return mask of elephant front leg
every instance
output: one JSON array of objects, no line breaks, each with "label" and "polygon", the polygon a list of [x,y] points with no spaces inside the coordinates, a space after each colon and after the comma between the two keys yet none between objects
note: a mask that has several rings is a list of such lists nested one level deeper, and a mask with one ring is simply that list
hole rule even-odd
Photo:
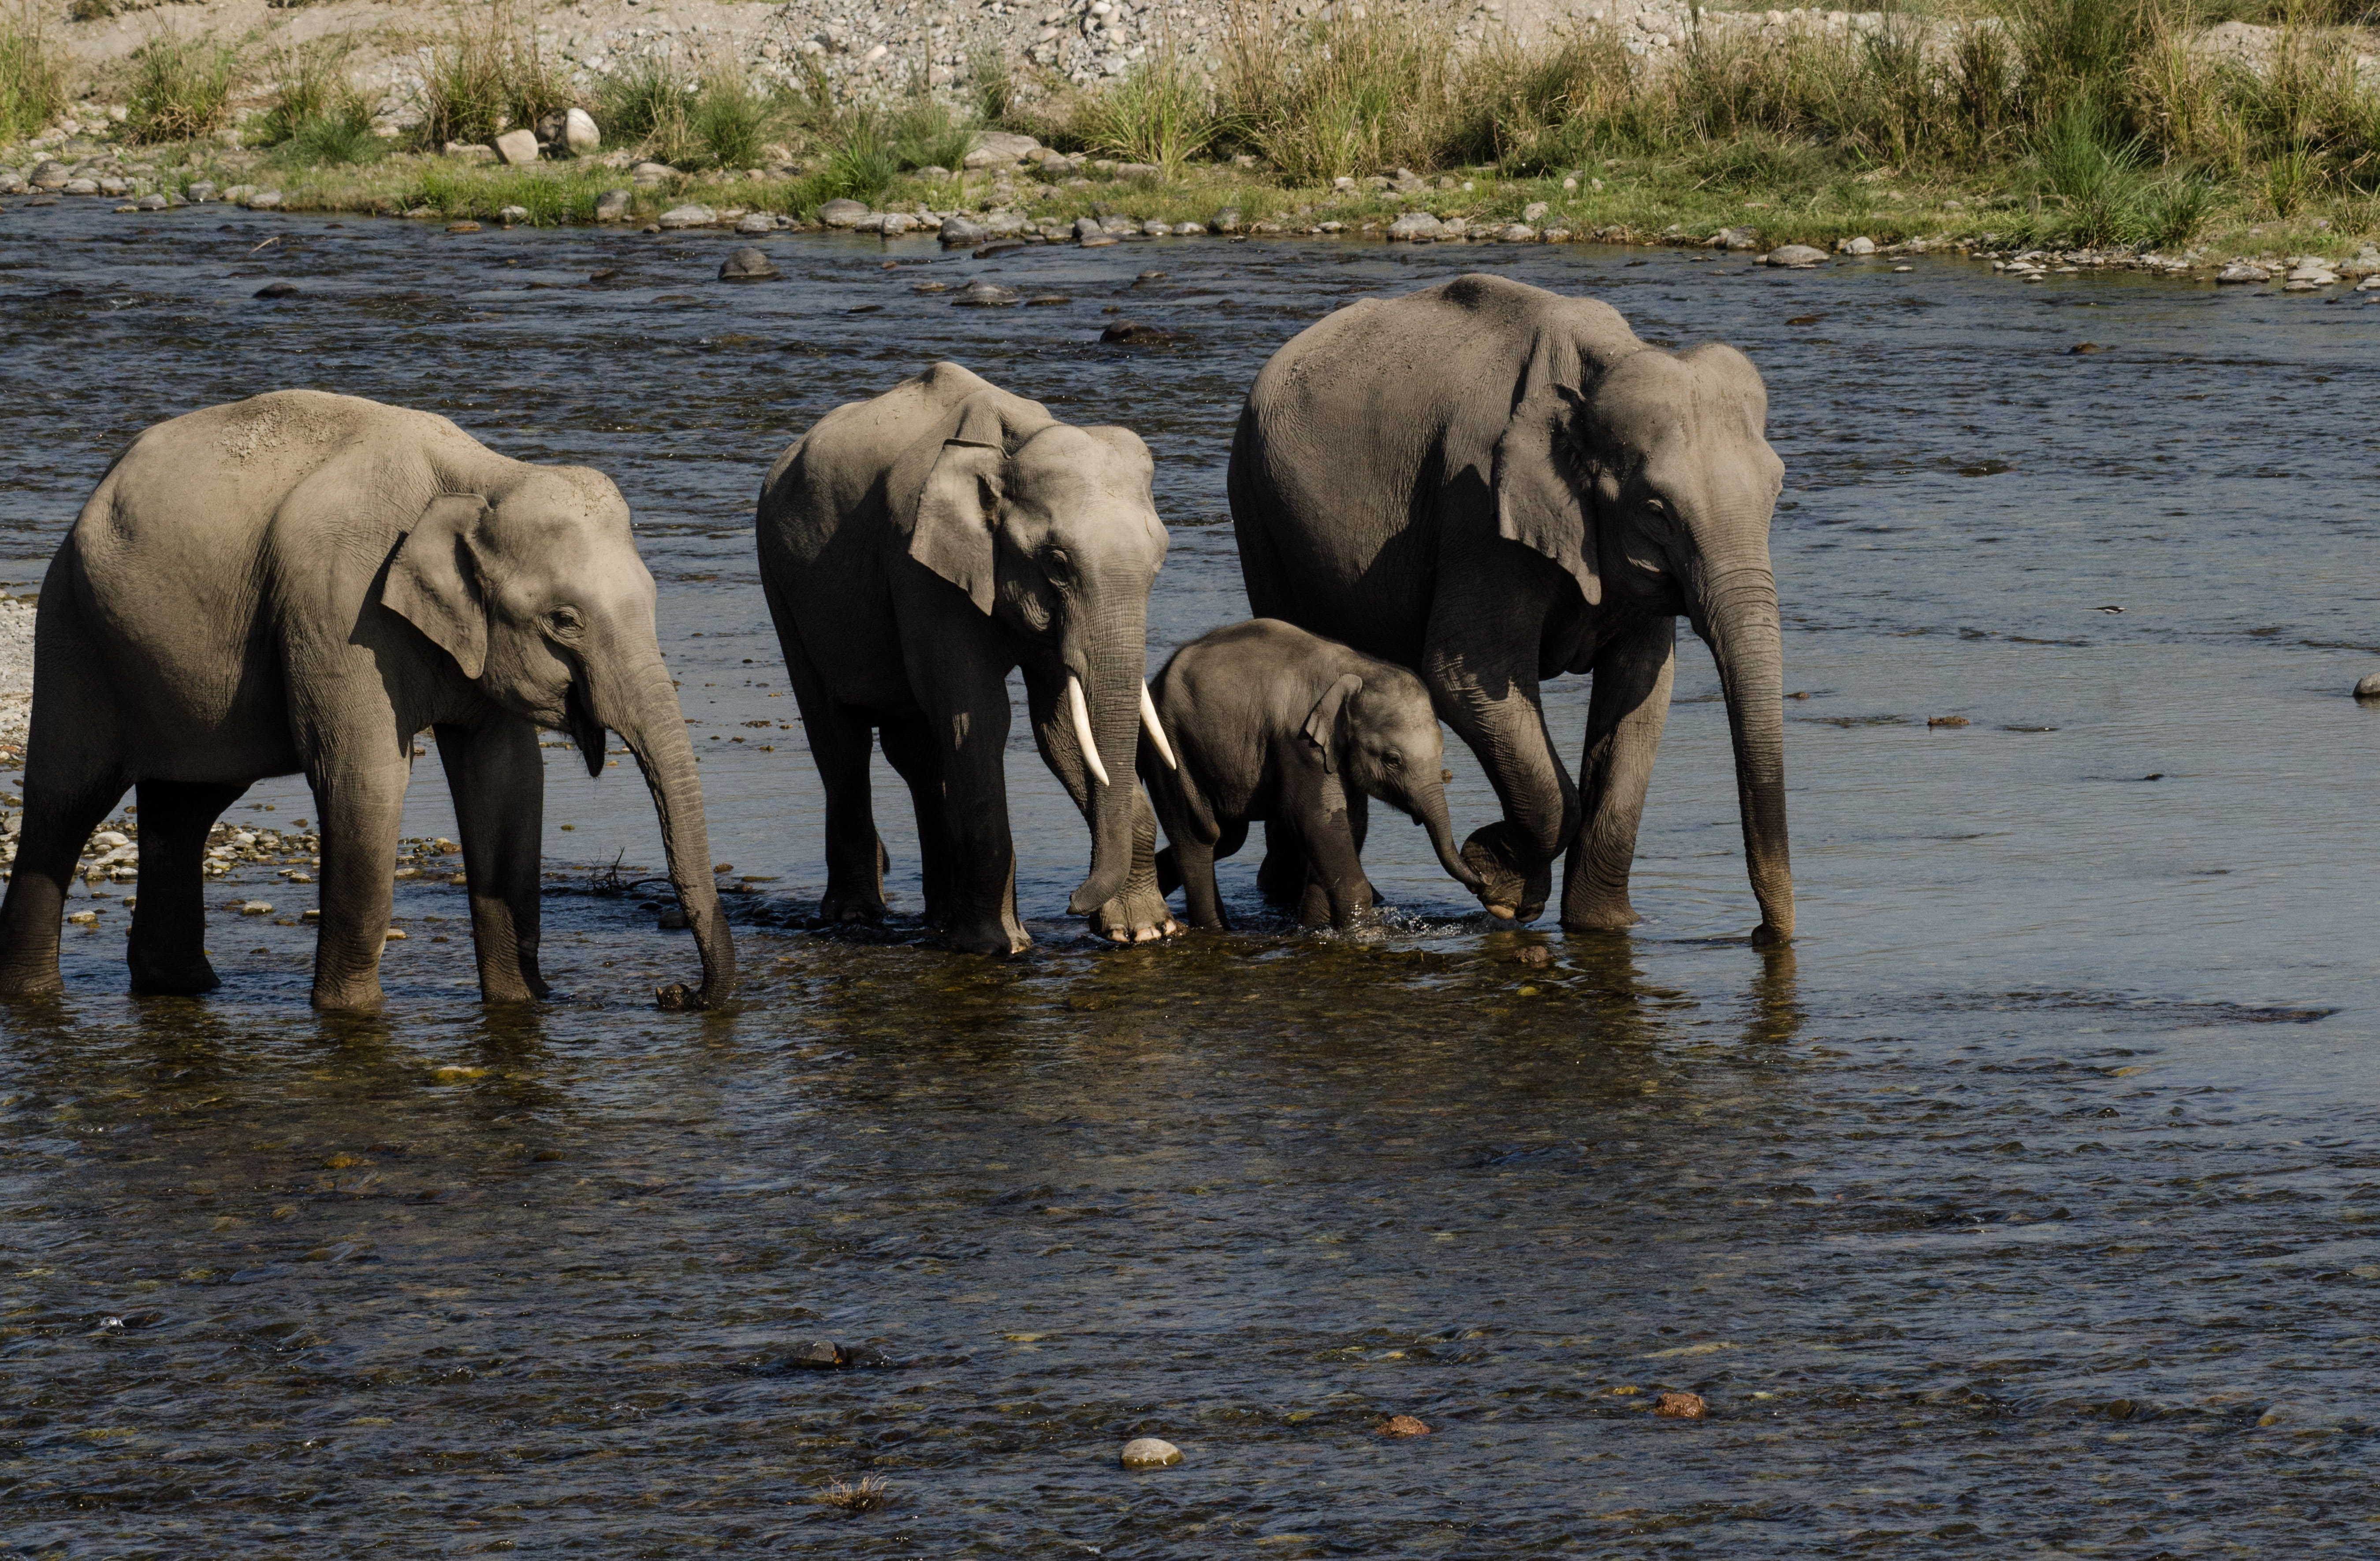
[{"label": "elephant front leg", "polygon": [[1639,919],[1632,907],[1629,886],[1641,817],[1671,696],[1675,665],[1675,618],[1664,616],[1648,620],[1613,637],[1598,652],[1593,663],[1593,685],[1582,768],[1582,819],[1565,861],[1561,925],[1567,930],[1609,930],[1631,926]]},{"label": "elephant front leg", "polygon": [[317,1010],[375,1010],[384,998],[378,974],[392,912],[395,857],[409,768],[400,751],[384,753],[330,752],[317,755],[310,771],[322,844],[319,928],[311,1000]]},{"label": "elephant front leg", "polygon": [[961,951],[1006,955],[1020,953],[1032,945],[1015,909],[1015,853],[1006,806],[1004,756],[1010,714],[1004,675],[984,674],[967,681],[964,687],[938,689],[935,708],[929,708],[930,730],[938,745],[945,839],[949,843],[947,943]]},{"label": "elephant front leg", "polygon": [[474,730],[443,724],[436,728],[437,747],[447,776],[461,837],[481,998],[488,1003],[544,998],[549,989],[539,970],[543,771],[533,724],[502,717]]},{"label": "elephant front leg", "polygon": [[[1578,804],[1575,788],[1556,755],[1543,718],[1535,670],[1536,645],[1486,646],[1434,638],[1426,654],[1424,674],[1439,712],[1478,758],[1503,807],[1503,818],[1473,833],[1462,847],[1462,859],[1483,880],[1479,898],[1492,915],[1523,924],[1539,917],[1551,892],[1551,864],[1576,828]],[[1478,667],[1500,667],[1500,691],[1492,693],[1479,682]]]},{"label": "elephant front leg", "polygon": [[1310,927],[1329,926],[1346,932],[1376,922],[1370,888],[1363,868],[1342,783],[1336,775],[1314,772],[1286,779],[1287,801],[1298,813],[1298,834],[1304,847],[1306,882],[1301,902],[1301,922]]},{"label": "elephant front leg", "polygon": [[133,991],[140,995],[192,996],[214,989],[221,984],[204,950],[203,860],[207,836],[220,815],[247,791],[243,783],[205,784],[143,780],[138,786],[140,829],[139,847],[140,886],[127,952]]},{"label": "elephant front leg", "polygon": [[1172,917],[1160,881],[1155,845],[1157,827],[1154,812],[1144,792],[1135,783],[1132,870],[1122,891],[1094,912],[1088,919],[1095,933],[1116,942],[1148,941],[1179,933],[1182,926]]}]

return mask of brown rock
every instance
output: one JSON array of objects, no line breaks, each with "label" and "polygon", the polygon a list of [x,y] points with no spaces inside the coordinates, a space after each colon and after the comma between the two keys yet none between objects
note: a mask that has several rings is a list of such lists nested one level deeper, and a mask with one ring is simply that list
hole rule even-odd
[{"label": "brown rock", "polygon": [[1515,962],[1532,966],[1545,966],[1550,964],[1552,957],[1549,950],[1542,945],[1528,945],[1517,950],[1512,957]]},{"label": "brown rock", "polygon": [[1929,728],[1963,728],[1970,724],[1967,718],[1956,716],[1937,716],[1928,719],[1927,724]]},{"label": "brown rock", "polygon": [[1402,1438],[1431,1434],[1431,1428],[1417,1418],[1410,1415],[1400,1414],[1391,1417],[1379,1428],[1378,1434],[1389,1437]]},{"label": "brown rock", "polygon": [[1654,1409],[1655,1416],[1670,1418],[1701,1419],[1707,1415],[1707,1404],[1699,1395],[1689,1392],[1665,1392],[1658,1398]]}]

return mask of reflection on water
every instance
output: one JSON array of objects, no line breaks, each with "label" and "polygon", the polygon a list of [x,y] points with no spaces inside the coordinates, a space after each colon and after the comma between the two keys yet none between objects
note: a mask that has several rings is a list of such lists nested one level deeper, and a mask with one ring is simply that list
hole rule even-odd
[{"label": "reflection on water", "polygon": [[[436,408],[507,453],[601,466],[635,504],[709,794],[752,986],[733,1012],[662,1015],[648,995],[693,959],[633,898],[588,892],[595,866],[660,861],[641,792],[552,768],[547,1005],[478,1006],[460,889],[408,879],[381,1017],[317,1017],[304,1008],[310,932],[223,915],[212,952],[227,987],[201,1002],[125,998],[120,911],[67,936],[68,999],[0,1014],[0,1475],[10,1545],[32,1555],[584,1552],[607,1555],[1865,1555],[1901,1547],[2147,1555],[2368,1549],[2375,1007],[2364,924],[2375,726],[2343,693],[2369,663],[2371,317],[2362,306],[2075,277],[2018,292],[1958,265],[1770,275],[1690,256],[1179,242],[973,260],[844,239],[778,240],[783,285],[715,286],[716,240],[484,233],[190,212],[135,220],[71,204],[5,215],[0,579],[29,583],[113,452],[152,420],[256,390],[303,383]],[[1032,957],[953,959],[915,935],[799,932],[822,879],[816,793],[754,578],[748,510],[765,465],[811,417],[948,355],[1073,418],[1124,421],[1150,441],[1174,545],[1153,603],[1152,655],[1243,612],[1222,491],[1223,450],[1245,381],[1278,342],[1338,302],[1483,265],[1613,300],[1649,338],[1732,340],[1764,367],[1790,479],[1775,540],[1786,611],[1800,943],[1753,951],[1723,715],[1706,657],[1689,648],[1644,829],[1631,937],[1489,927],[1439,871],[1419,830],[1376,829],[1367,866],[1398,909],[1377,939],[1296,936],[1253,904],[1254,853],[1224,867],[1245,932],[1104,950],[1062,915],[1088,844],[1023,735],[1011,764]],[[1045,283],[1075,302],[1029,311],[954,310],[910,289],[921,273]],[[1196,339],[1154,352],[1093,346],[1108,306]],[[890,1478],[892,1507],[845,1519],[810,1498],[865,1473]],[[1182,1468],[1125,1477],[1113,1450],[1142,1432],[1182,1445]],[[301,299],[262,304],[253,246],[275,232]],[[407,832],[453,833],[433,765],[419,778]],[[1458,745],[1457,827],[1489,817],[1493,799]],[[1574,751],[1586,688],[1562,681],[1548,717]],[[1705,1394],[1708,1422],[1653,1419],[1665,1388]],[[805,1369],[823,1339],[887,1364]],[[905,903],[916,906],[914,844],[888,832]],[[309,811],[278,781],[235,809]],[[1436,1428],[1402,1443],[1373,1434],[1395,1412]]]}]

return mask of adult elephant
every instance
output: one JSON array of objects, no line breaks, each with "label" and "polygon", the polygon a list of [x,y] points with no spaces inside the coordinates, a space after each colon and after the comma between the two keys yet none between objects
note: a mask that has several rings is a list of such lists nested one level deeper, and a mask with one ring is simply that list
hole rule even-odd
[{"label": "adult elephant", "polygon": [[585,468],[529,465],[492,453],[443,417],[345,396],[291,390],[188,414],[144,430],[101,480],[51,565],[41,590],[22,834],[0,920],[0,996],[57,991],[60,906],[87,837],[129,787],[139,788],[140,883],[128,953],[136,992],[192,995],[218,985],[204,949],[201,856],[214,819],[256,780],[302,771],[313,789],[322,842],[319,931],[311,1000],[324,1010],[375,1009],[414,734],[434,727],[460,827],[482,998],[495,1001],[544,996],[538,962],[542,780],[537,730],[566,732],[600,775],[608,728],[621,733],[643,768],[705,974],[698,995],[665,987],[665,1007],[717,1003],[733,991],[735,962],[713,881],[694,756],[655,633],[655,588],[634,547],[627,507],[608,478]]},{"label": "adult elephant", "polygon": [[[1229,492],[1250,608],[1416,669],[1441,715],[1478,756],[1505,815],[1467,840],[1463,856],[1483,878],[1482,901],[1494,914],[1532,921],[1549,897],[1551,858],[1568,848],[1560,923],[1580,930],[1632,926],[1628,883],[1639,818],[1673,683],[1676,616],[1683,614],[1714,651],[1729,711],[1748,867],[1762,915],[1755,943],[1787,941],[1794,929],[1782,768],[1781,648],[1767,533],[1784,469],[1765,438],[1766,388],[1743,355],[1715,344],[1675,354],[1647,346],[1609,306],[1478,274],[1385,301],[1361,300],[1302,332],[1270,359],[1250,393],[1232,447]],[[1540,708],[1540,680],[1567,672],[1594,673],[1582,787],[1555,754]]]},{"label": "adult elephant", "polygon": [[1138,731],[1148,707],[1145,636],[1148,591],[1168,543],[1151,500],[1152,462],[1142,441],[1124,428],[1074,426],[946,361],[868,401],[837,407],[784,452],[767,476],[759,502],[757,533],[761,576],[825,793],[828,882],[820,911],[829,920],[876,921],[883,915],[884,850],[874,823],[868,771],[872,733],[912,793],[920,837],[927,920],[961,950],[1009,954],[1031,944],[1016,913],[1003,758],[1011,715],[1007,673],[1022,668],[1038,748],[1091,828],[1092,865],[1069,907],[1115,941],[1149,939],[1177,930],[1156,882],[1154,815],[1134,779]]}]

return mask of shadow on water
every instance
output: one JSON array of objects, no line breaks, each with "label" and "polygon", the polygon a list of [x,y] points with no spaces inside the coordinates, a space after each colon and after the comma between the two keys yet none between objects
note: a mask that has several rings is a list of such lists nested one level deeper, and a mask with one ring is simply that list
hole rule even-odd
[{"label": "shadow on water", "polygon": [[[67,940],[67,997],[0,1011],[0,1482],[13,1551],[36,1555],[491,1553],[1111,1555],[1865,1555],[1888,1549],[2129,1555],[2367,1548],[2377,1111],[2365,927],[2378,728],[2343,696],[2370,652],[2368,437],[2380,335],[2365,305],[2075,276],[2017,290],[1957,262],[1789,273],[1590,248],[1176,242],[971,257],[845,238],[772,239],[784,284],[715,285],[718,242],[188,212],[129,220],[71,202],[4,217],[0,424],[0,583],[27,589],[105,463],[139,428],[193,407],[296,382],[433,408],[508,454],[601,466],[632,501],[700,769],[748,986],[726,1012],[661,1014],[650,995],[694,962],[634,889],[661,858],[642,790],[556,763],[549,777],[544,1005],[478,1005],[464,891],[434,875],[400,883],[381,1016],[314,1016],[305,1006],[312,929],[220,912],[222,990],[199,1002],[127,998],[115,910]],[[1717,675],[1690,641],[1640,841],[1631,935],[1492,926],[1443,878],[1418,831],[1375,830],[1366,865],[1397,908],[1378,937],[1305,936],[1267,918],[1248,857],[1222,871],[1236,933],[1109,950],[1061,915],[1088,847],[1021,729],[1009,769],[1029,956],[951,957],[917,936],[916,845],[880,766],[896,918],[878,932],[804,933],[823,880],[817,793],[753,570],[749,506],[767,462],[818,415],[949,356],[1076,420],[1124,422],[1150,442],[1173,546],[1151,604],[1151,657],[1243,612],[1223,458],[1248,377],[1300,325],[1347,301],[1483,267],[1612,301],[1651,340],[1729,339],[1762,365],[1789,481],[1773,532],[1787,642],[1800,944],[1755,951]],[[986,276],[1069,298],[1031,311],[955,310],[915,284]],[[1110,307],[1194,340],[1156,352],[1095,345]],[[249,249],[272,236],[304,298],[261,304]],[[1126,1477],[1116,1445],[1144,1432],[1183,1446],[1182,1467]],[[407,835],[454,832],[433,764],[408,799]],[[889,1506],[852,1518],[813,1498],[863,1474],[889,1479]],[[1465,828],[1496,804],[1459,744],[1450,804]],[[1576,753],[1585,685],[1549,684],[1548,724]],[[311,814],[295,783],[271,782],[232,815]],[[1707,1420],[1655,1417],[1662,1391],[1703,1394]],[[2107,354],[2070,355],[2080,302]],[[1400,1412],[1434,1434],[1381,1439]]]}]

